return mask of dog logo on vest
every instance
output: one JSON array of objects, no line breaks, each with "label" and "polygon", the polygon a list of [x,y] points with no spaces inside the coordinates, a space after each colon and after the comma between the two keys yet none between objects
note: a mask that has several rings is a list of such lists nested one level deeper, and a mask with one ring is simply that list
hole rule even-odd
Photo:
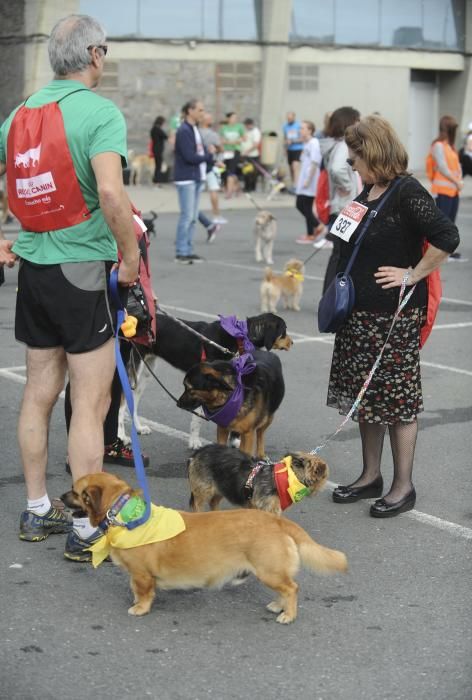
[{"label": "dog logo on vest", "polygon": [[18,152],[15,156],[15,167],[23,167],[27,168],[31,166],[36,166],[39,162],[40,155],[41,151],[41,142],[37,147],[31,148],[23,153]]}]

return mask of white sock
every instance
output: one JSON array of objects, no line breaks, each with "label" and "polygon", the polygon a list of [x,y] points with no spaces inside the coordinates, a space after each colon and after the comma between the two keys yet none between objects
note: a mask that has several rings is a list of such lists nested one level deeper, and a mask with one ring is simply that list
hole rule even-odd
[{"label": "white sock", "polygon": [[46,492],[46,494],[42,497],[37,499],[27,499],[27,510],[31,511],[38,515],[42,515],[46,514],[51,507],[51,502]]},{"label": "white sock", "polygon": [[75,518],[74,516],[73,521],[73,528],[78,536],[82,539],[88,539],[96,533],[97,529],[96,527],[92,526],[88,517]]}]

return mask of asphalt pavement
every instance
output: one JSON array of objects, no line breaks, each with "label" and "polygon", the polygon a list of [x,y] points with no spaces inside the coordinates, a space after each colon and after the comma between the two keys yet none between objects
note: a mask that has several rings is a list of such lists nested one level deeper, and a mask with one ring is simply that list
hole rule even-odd
[{"label": "asphalt pavement", "polygon": [[[299,615],[294,625],[280,626],[265,608],[272,594],[253,578],[235,589],[159,592],[149,615],[137,619],[126,614],[131,601],[127,574],[107,563],[97,569],[63,560],[64,536],[56,535],[39,544],[18,540],[18,518],[26,503],[15,430],[24,382],[25,351],[13,336],[16,270],[6,270],[6,283],[0,290],[0,441],[3,456],[0,479],[4,524],[0,550],[1,630],[0,653],[0,697],[13,700],[141,699],[186,700],[259,698],[265,700],[472,700],[471,561],[472,525],[470,454],[472,375],[472,199],[466,191],[459,210],[462,262],[447,262],[443,268],[444,297],[434,331],[421,354],[425,412],[420,416],[414,480],[418,496],[415,510],[384,522],[368,517],[369,502],[340,505],[331,502],[332,484],[352,482],[360,472],[361,458],[357,426],[350,422],[321,452],[330,467],[331,488],[286,510],[286,515],[301,524],[319,543],[345,551],[350,565],[348,574],[322,577],[300,572]],[[196,251],[206,261],[186,267],[174,263],[174,241],[177,216],[175,192],[169,184],[161,189],[143,186],[128,189],[133,201],[144,210],[159,213],[151,246],[152,281],[163,309],[183,319],[213,320],[219,314],[246,317],[259,313],[259,289],[264,265],[255,262],[252,229],[256,206],[246,198],[222,202],[222,212],[228,220],[210,246],[200,225],[196,237]],[[280,311],[296,344],[281,356],[286,384],[286,396],[267,435],[267,452],[272,459],[283,456],[286,450],[311,450],[325,440],[343,419],[325,405],[333,337],[318,334],[315,314],[329,252],[321,250],[307,263],[301,312]],[[154,503],[186,509],[189,495],[186,472],[189,419],[152,380],[140,404],[140,415],[152,431],[140,440],[151,461],[147,474]],[[290,195],[283,194],[268,202],[262,193],[255,200],[277,216],[278,230],[274,253],[275,269],[279,269],[293,255],[306,259],[314,249],[293,242],[305,229]],[[48,476],[50,496],[58,496],[71,486],[65,471],[66,435],[62,398],[51,416]],[[160,379],[176,397],[182,392],[182,374],[161,362],[157,370]],[[393,471],[388,439],[382,463],[387,484]],[[210,442],[216,437],[213,424],[203,424],[202,436]],[[114,471],[134,484],[133,470],[118,466]],[[6,228],[7,236],[15,236],[15,225]]]}]

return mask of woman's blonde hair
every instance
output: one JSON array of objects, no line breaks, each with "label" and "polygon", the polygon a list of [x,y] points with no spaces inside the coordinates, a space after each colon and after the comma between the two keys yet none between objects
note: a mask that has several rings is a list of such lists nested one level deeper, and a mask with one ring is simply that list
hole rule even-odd
[{"label": "woman's blonde hair", "polygon": [[345,132],[345,141],[349,149],[365,161],[367,167],[371,172],[379,184],[386,184],[398,176],[407,175],[408,155],[398,136],[388,121],[377,115],[371,115],[348,127]]}]

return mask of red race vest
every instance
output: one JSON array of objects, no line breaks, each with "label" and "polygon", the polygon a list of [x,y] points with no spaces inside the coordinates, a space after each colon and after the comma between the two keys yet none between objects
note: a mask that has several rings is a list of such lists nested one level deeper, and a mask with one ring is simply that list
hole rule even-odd
[{"label": "red race vest", "polygon": [[7,175],[9,207],[26,231],[43,232],[67,228],[83,222],[90,217],[75,171],[65,132],[63,118],[57,101],[35,108],[29,108],[24,105],[17,111],[10,127],[7,143]]}]

